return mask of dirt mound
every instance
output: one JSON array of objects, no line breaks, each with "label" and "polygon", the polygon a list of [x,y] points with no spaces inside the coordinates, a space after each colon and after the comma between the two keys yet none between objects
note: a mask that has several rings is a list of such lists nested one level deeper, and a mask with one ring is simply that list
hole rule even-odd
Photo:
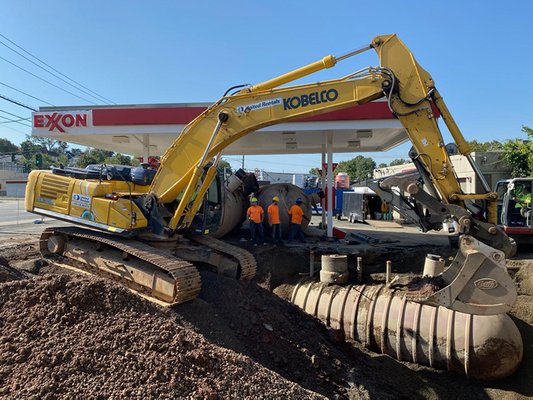
[{"label": "dirt mound", "polygon": [[23,279],[26,277],[23,273],[16,269],[11,267],[6,259],[0,256],[0,282],[6,282]]},{"label": "dirt mound", "polygon": [[315,398],[319,397],[258,364],[247,357],[210,343],[197,333],[180,324],[171,313],[140,299],[128,291],[101,279],[64,275],[58,275],[0,284],[0,396],[7,398],[133,398],[251,398]]}]

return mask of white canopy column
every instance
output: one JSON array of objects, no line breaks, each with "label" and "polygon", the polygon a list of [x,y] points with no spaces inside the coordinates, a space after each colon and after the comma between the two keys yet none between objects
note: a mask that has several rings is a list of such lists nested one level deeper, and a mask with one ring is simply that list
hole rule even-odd
[{"label": "white canopy column", "polygon": [[334,183],[332,166],[333,148],[333,132],[328,132],[327,135],[327,199],[328,208],[327,213],[327,237],[329,238],[333,237],[333,189]]}]

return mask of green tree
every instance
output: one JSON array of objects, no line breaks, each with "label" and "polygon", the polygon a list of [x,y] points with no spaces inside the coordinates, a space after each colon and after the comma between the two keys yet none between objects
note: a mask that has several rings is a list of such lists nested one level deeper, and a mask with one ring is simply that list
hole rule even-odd
[{"label": "green tree", "polygon": [[73,148],[68,151],[74,156],[78,157],[82,155],[83,153],[83,151],[81,149],[77,148]]},{"label": "green tree", "polygon": [[372,158],[366,157],[360,155],[352,159],[345,161],[341,161],[338,165],[336,172],[345,172],[349,175],[351,180],[364,180],[372,176],[373,171],[376,167],[376,163]]},{"label": "green tree", "polygon": [[468,142],[471,147],[473,153],[474,152],[481,152],[496,151],[500,151],[504,149],[504,144],[496,140],[494,140],[486,142],[479,142],[475,140],[473,140]]},{"label": "green tree", "polygon": [[406,160],[402,158],[400,159],[394,159],[394,160],[390,162],[389,166],[394,166],[406,164],[410,162],[411,161]]},{"label": "green tree", "polygon": [[9,140],[6,138],[0,138],[0,153],[11,153],[18,152],[19,148]]},{"label": "green tree", "polygon": [[512,177],[525,177],[533,175],[533,129],[526,126],[523,126],[521,131],[527,134],[529,140],[516,139],[505,142],[503,146],[504,158],[511,167],[512,169],[511,173]]},{"label": "green tree", "polygon": [[321,176],[320,169],[318,168],[312,168],[309,170],[309,174],[311,174],[317,176]]},{"label": "green tree", "polygon": [[68,143],[61,141],[48,138],[40,137],[33,136],[27,135],[27,139],[36,145],[44,148],[47,153],[51,155],[55,155],[64,154],[68,147]]},{"label": "green tree", "polygon": [[27,139],[21,143],[20,148],[21,153],[24,157],[27,160],[31,160],[37,152],[43,152],[44,149],[40,146],[35,144],[31,140]]},{"label": "green tree", "polygon": [[223,170],[226,169],[226,171],[230,174],[232,173],[232,169],[231,164],[227,161],[223,159],[222,158],[219,162],[218,167],[219,170]]},{"label": "green tree", "polygon": [[108,151],[99,149],[91,148],[87,148],[84,152],[79,155],[76,164],[76,166],[80,168],[84,168],[88,165],[95,164],[124,165],[128,165],[133,166],[139,165],[139,161],[137,159],[130,156],[119,153],[115,153],[112,151]]},{"label": "green tree", "polygon": [[93,164],[100,164],[104,163],[107,158],[112,158],[115,153],[111,151],[107,151],[99,149],[91,148],[87,148],[85,152],[78,158],[76,165],[77,167],[84,168],[88,165]]},{"label": "green tree", "polygon": [[105,158],[104,162],[107,164],[118,165],[126,165],[130,166],[133,165],[138,165],[139,161],[138,160],[127,155],[126,155],[119,153],[115,153],[113,156]]},{"label": "green tree", "polygon": [[378,168],[384,168],[388,166],[386,163],[380,163],[378,166]]}]

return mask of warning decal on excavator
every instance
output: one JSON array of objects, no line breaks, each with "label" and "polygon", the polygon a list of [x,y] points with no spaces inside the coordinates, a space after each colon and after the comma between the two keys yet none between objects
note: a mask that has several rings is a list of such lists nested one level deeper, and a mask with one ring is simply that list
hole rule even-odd
[{"label": "warning decal on excavator", "polygon": [[239,113],[247,113],[251,111],[275,106],[283,104],[282,103],[282,98],[274,98],[276,99],[271,99],[247,105],[240,106],[235,109]]},{"label": "warning decal on excavator", "polygon": [[75,206],[88,209],[90,208],[91,198],[90,196],[83,195],[77,194],[73,194],[72,197],[72,205]]}]

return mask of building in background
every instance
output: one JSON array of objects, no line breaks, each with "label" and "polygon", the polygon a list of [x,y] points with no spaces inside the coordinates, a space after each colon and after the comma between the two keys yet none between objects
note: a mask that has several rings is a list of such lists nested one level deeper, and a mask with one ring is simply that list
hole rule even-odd
[{"label": "building in background", "polygon": [[[494,189],[496,183],[500,180],[510,178],[511,168],[505,161],[503,157],[503,152],[493,151],[495,152],[473,152],[472,156],[479,167],[490,187]],[[462,189],[466,193],[479,193],[483,192],[483,188],[466,157],[461,155],[453,155],[450,158]],[[374,178],[381,178],[401,172],[415,171],[416,169],[413,163],[405,164],[375,169],[373,173]]]},{"label": "building in background", "polygon": [[303,189],[311,187],[316,187],[317,177],[311,174],[293,173],[278,172],[274,172],[257,169],[253,171],[248,171],[254,173],[257,179],[261,184],[265,184],[286,183],[295,185]]},{"label": "building in background", "polygon": [[23,156],[17,155],[14,162],[11,155],[7,155],[5,156],[0,156],[0,196],[5,197],[14,197],[23,198],[24,196],[28,173],[23,172],[23,166],[16,163]]}]

